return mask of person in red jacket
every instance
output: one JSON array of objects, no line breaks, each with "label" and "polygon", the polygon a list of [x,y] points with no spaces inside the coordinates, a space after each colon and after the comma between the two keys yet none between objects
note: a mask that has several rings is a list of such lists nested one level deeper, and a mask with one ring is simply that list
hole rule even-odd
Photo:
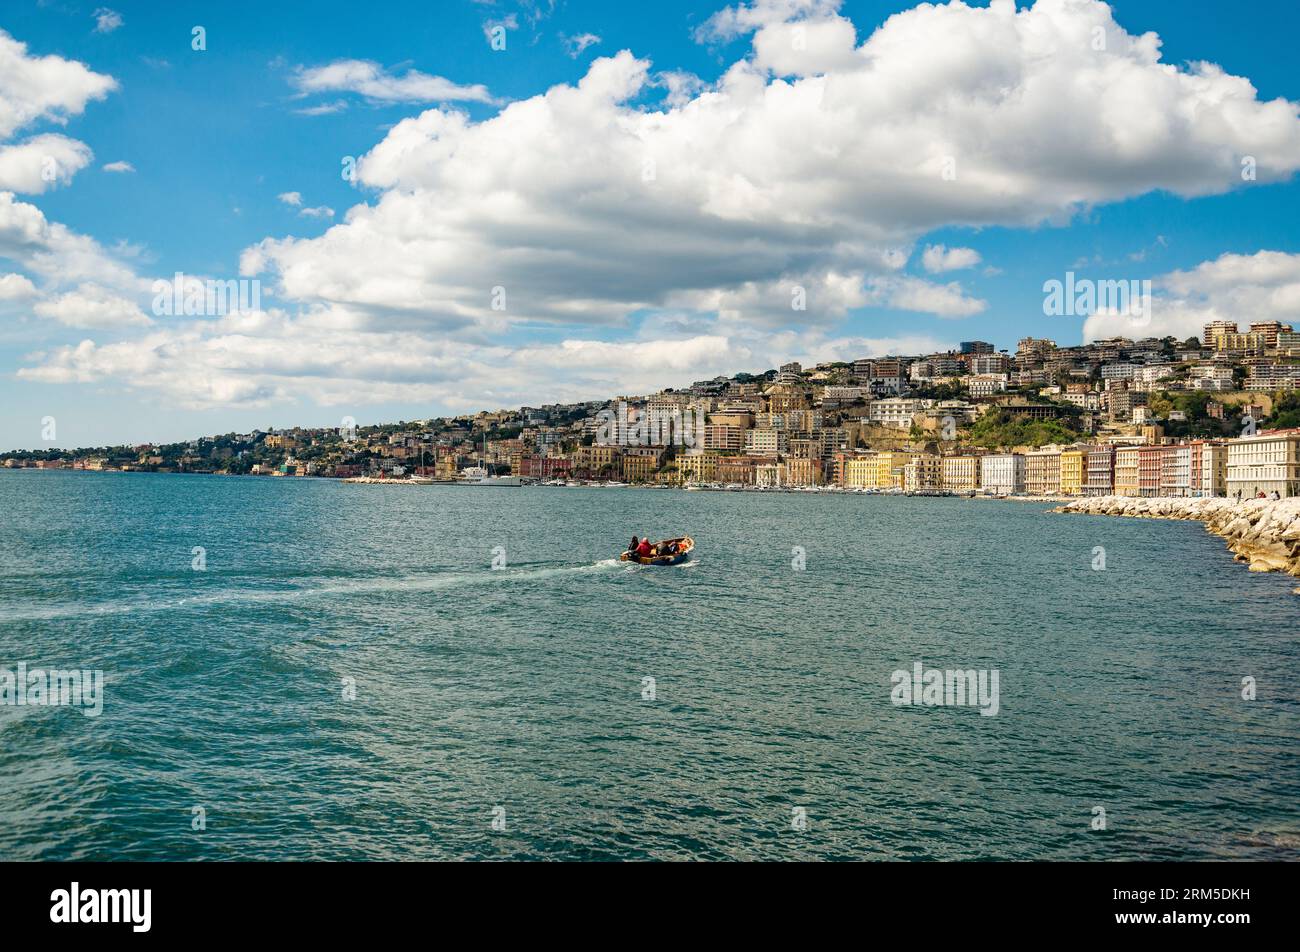
[{"label": "person in red jacket", "polygon": [[643,538],[637,546],[636,553],[639,557],[650,557],[652,550],[652,548],[648,538]]}]

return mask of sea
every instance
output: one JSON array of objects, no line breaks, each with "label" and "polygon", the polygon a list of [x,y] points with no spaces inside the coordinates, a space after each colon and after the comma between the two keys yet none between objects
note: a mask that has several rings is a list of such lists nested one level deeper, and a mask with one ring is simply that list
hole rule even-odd
[{"label": "sea", "polygon": [[[1197,523],[1052,514],[1052,503],[820,493],[686,492],[660,489],[355,485],[321,479],[0,470],[0,687],[12,677],[0,708],[0,839],[10,860],[1257,860],[1300,856],[1300,602],[1294,578],[1250,572]],[[19,703],[18,665],[31,672],[87,671],[83,703]],[[692,536],[697,546],[683,565],[656,568],[617,561],[632,536]],[[978,674],[986,693],[922,690],[934,670]]]}]

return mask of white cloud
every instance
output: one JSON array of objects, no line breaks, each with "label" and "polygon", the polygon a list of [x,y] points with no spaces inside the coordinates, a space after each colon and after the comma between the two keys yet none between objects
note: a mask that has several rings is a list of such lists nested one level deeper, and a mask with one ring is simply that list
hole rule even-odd
[{"label": "white cloud", "polygon": [[303,207],[298,214],[302,217],[317,218],[332,218],[335,213],[333,209],[326,206],[319,206],[315,207]]},{"label": "white cloud", "polygon": [[42,134],[17,144],[0,146],[0,189],[27,194],[40,194],[59,185],[68,185],[76,173],[87,166],[94,158],[90,148],[82,142],[57,134]]},{"label": "white cloud", "polygon": [[487,87],[480,85],[462,86],[444,78],[410,70],[399,76],[388,73],[379,63],[353,59],[340,59],[324,66],[309,68],[299,66],[290,81],[301,94],[328,92],[354,92],[376,102],[394,103],[399,102],[417,103],[463,101],[492,102]]},{"label": "white cloud", "polygon": [[[1248,255],[1228,253],[1186,271],[1174,271],[1152,278],[1153,295],[1150,314],[1095,314],[1086,318],[1083,329],[1084,341],[1120,336],[1150,336],[1201,337],[1205,323],[1217,320],[1231,320],[1246,325],[1255,321],[1276,320],[1294,325],[1300,312],[1300,254],[1264,250]],[[1132,275],[1114,275],[1115,280],[1140,280]]]},{"label": "white cloud", "polygon": [[134,173],[136,170],[132,164],[126,161],[116,161],[104,165],[102,170],[112,173]]},{"label": "white cloud", "polygon": [[37,315],[70,327],[83,328],[114,329],[147,325],[152,322],[135,303],[102,287],[92,284],[83,284],[77,289],[38,303],[32,308]]},{"label": "white cloud", "polygon": [[344,111],[348,108],[348,104],[346,100],[336,100],[330,102],[294,110],[296,114],[310,117],[333,114]]},{"label": "white cloud", "polygon": [[23,275],[14,273],[0,275],[0,301],[11,301],[29,298],[36,296],[36,289],[30,280]]},{"label": "white cloud", "polygon": [[912,276],[892,276],[872,279],[869,283],[868,302],[882,307],[933,314],[945,318],[963,318],[982,312],[988,307],[984,300],[968,297],[957,282],[939,285]]},{"label": "white cloud", "polygon": [[302,205],[302,197],[300,192],[294,191],[280,193],[277,197],[279,201],[287,205],[296,207]]},{"label": "white cloud", "polygon": [[124,25],[123,17],[119,13],[108,8],[103,7],[95,10],[93,16],[96,21],[95,32],[107,34],[112,32]]},{"label": "white cloud", "polygon": [[0,139],[6,139],[18,129],[39,119],[63,123],[69,117],[81,114],[88,102],[102,99],[117,88],[117,83],[111,76],[95,73],[79,62],[53,55],[32,56],[27,53],[27,45],[16,40],[5,31],[0,30]]},{"label": "white cloud", "polygon": [[[768,0],[714,17],[704,38],[719,41],[753,33],[750,51],[710,86],[652,76],[649,63],[625,51],[593,61],[582,80],[509,105],[478,122],[456,108],[433,108],[398,122],[358,164],[359,185],[375,192],[317,238],[268,238],[243,251],[241,274],[270,274],[291,312],[235,328],[227,322],[153,329],[139,340],[56,350],[22,372],[31,379],[103,379],[168,389],[197,405],[386,394],[474,406],[595,396],[769,362],[769,348],[832,350],[834,325],[852,309],[868,305],[959,318],[987,307],[956,282],[938,283],[900,272],[908,252],[937,228],[1064,224],[1082,209],[1163,189],[1188,198],[1285,180],[1300,166],[1300,120],[1292,102],[1261,102],[1249,82],[1203,62],[1184,67],[1161,62],[1158,36],[1126,34],[1105,4],[1088,0],[1041,0],[1029,10],[998,0],[985,7],[923,5],[893,16],[862,42],[835,2]],[[371,83],[393,102],[406,79],[343,62],[319,87],[362,92]],[[637,314],[666,314],[655,335],[633,342],[607,339]],[[502,345],[540,324],[562,326],[565,343]],[[662,108],[647,108],[643,96],[654,81],[670,90]],[[1255,156],[1259,182],[1242,183],[1239,161]],[[807,311],[791,308],[794,285],[807,290]],[[1105,32],[1105,50],[1092,50],[1093,27]],[[493,310],[494,288],[504,288],[506,309]]]},{"label": "white cloud", "polygon": [[59,223],[48,221],[37,206],[15,200],[13,193],[0,191],[0,257],[16,261],[28,271],[42,278],[51,286],[89,282],[109,287],[128,294],[143,294],[150,284],[136,276],[134,272],[92,238],[76,233]]},{"label": "white cloud", "polygon": [[923,252],[922,261],[924,268],[931,273],[937,273],[971,268],[981,263],[982,258],[978,252],[969,248],[948,248],[941,244],[936,245],[928,245]]},{"label": "white cloud", "polygon": [[561,38],[565,45],[570,57],[575,59],[590,46],[602,43],[601,37],[590,32],[568,37],[561,33]]}]

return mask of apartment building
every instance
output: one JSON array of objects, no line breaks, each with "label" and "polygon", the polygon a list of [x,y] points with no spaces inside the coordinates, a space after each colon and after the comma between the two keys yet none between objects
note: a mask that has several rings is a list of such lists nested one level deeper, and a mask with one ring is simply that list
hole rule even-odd
[{"label": "apartment building", "polygon": [[1081,449],[1063,450],[1060,455],[1060,462],[1059,466],[1060,478],[1059,492],[1064,495],[1078,496],[1083,495],[1086,478],[1088,451]]},{"label": "apartment building", "polygon": [[1300,427],[1286,430],[1264,430],[1255,435],[1230,441],[1227,445],[1226,478],[1226,491],[1228,496],[1236,496],[1239,491],[1243,498],[1276,492],[1283,497],[1300,496]]},{"label": "apartment building", "polygon": [[1101,496],[1110,495],[1115,492],[1114,479],[1115,451],[1114,446],[1100,445],[1088,448],[1086,459],[1086,479],[1084,491],[1087,496]]},{"label": "apartment building", "polygon": [[923,454],[914,457],[904,468],[904,489],[910,492],[939,490],[942,486],[942,459],[939,455]]},{"label": "apartment building", "polygon": [[1162,447],[1161,472],[1159,495],[1171,497],[1184,497],[1192,495],[1192,450],[1190,445],[1175,445]]},{"label": "apartment building", "polygon": [[904,467],[913,460],[914,454],[897,451],[878,452],[875,457],[876,467],[875,485],[879,488],[903,488],[904,482]]},{"label": "apartment building", "polygon": [[1119,446],[1115,448],[1114,463],[1113,491],[1116,496],[1140,496],[1139,471],[1139,446]]},{"label": "apartment building", "polygon": [[1161,495],[1160,491],[1163,468],[1164,447],[1159,445],[1146,445],[1138,447],[1138,466],[1139,496],[1148,497],[1153,497]]},{"label": "apartment building", "polygon": [[1032,495],[1055,495],[1060,493],[1061,471],[1060,449],[1038,449],[1025,454],[1025,491]]},{"label": "apartment building", "polygon": [[1227,448],[1226,444],[1210,441],[1195,441],[1190,444],[1191,456],[1191,495],[1205,497],[1226,496],[1226,476]]},{"label": "apartment building", "polygon": [[943,456],[941,460],[941,475],[940,488],[957,492],[972,492],[980,487],[980,456]]},{"label": "apartment building", "polygon": [[991,454],[980,458],[980,483],[985,493],[999,495],[1019,494],[1025,492],[1025,457],[1020,454]]}]

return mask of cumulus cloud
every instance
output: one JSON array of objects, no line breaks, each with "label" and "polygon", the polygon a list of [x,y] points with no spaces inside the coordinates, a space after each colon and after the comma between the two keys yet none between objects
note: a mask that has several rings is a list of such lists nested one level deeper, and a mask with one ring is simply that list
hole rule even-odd
[{"label": "cumulus cloud", "polygon": [[1174,336],[1182,339],[1202,336],[1204,325],[1215,320],[1237,321],[1244,325],[1257,321],[1275,320],[1295,325],[1300,311],[1300,254],[1263,250],[1253,254],[1227,253],[1188,270],[1178,270],[1152,278],[1152,295],[1150,314],[1094,314],[1086,318],[1083,331],[1085,341],[1121,336]]},{"label": "cumulus cloud", "polygon": [[33,309],[37,315],[70,327],[89,329],[114,329],[146,325],[152,323],[137,304],[100,286],[92,284],[83,284],[77,289],[37,303]]},{"label": "cumulus cloud", "polygon": [[14,273],[0,275],[0,301],[10,301],[26,299],[35,296],[37,292],[31,281],[23,275]]},{"label": "cumulus cloud", "polygon": [[81,114],[89,102],[102,99],[118,87],[113,77],[93,72],[79,62],[53,55],[29,56],[27,45],[16,40],[5,31],[0,30],[0,139],[7,139],[18,129],[40,119],[63,123],[70,117]]},{"label": "cumulus cloud", "polygon": [[132,173],[136,171],[133,165],[126,161],[115,161],[104,165],[102,170],[112,173]]},{"label": "cumulus cloud", "polygon": [[982,258],[978,252],[969,248],[948,248],[941,244],[936,245],[928,245],[923,252],[922,261],[924,268],[931,273],[937,273],[970,268],[981,263]]},{"label": "cumulus cloud", "polygon": [[[660,73],[628,50],[594,60],[579,83],[559,85],[477,120],[455,107],[432,108],[398,122],[357,164],[358,182],[371,196],[317,238],[268,238],[243,251],[241,274],[269,276],[288,312],[236,332],[216,325],[155,330],[139,340],[57,351],[23,373],[37,379],[132,379],[138,365],[197,402],[374,392],[357,381],[378,381],[424,399],[506,405],[512,398],[592,398],[608,382],[613,391],[761,362],[773,341],[834,341],[834,326],[853,308],[872,306],[959,318],[987,307],[960,286],[901,273],[911,250],[936,228],[1065,224],[1082,209],[1162,189],[1189,198],[1285,180],[1300,166],[1300,120],[1295,103],[1260,100],[1250,82],[1208,63],[1166,64],[1155,34],[1129,35],[1096,0],[1039,0],[1031,9],[996,0],[987,7],[925,4],[892,16],[863,40],[833,0],[761,0],[712,17],[700,38],[712,43],[750,37],[748,50],[713,83]],[[359,61],[342,61],[329,76],[312,74],[313,90],[344,89],[390,102],[449,98],[393,92],[406,80]],[[638,315],[682,312],[694,331],[631,342],[608,340]],[[499,344],[541,324],[568,344]],[[1239,160],[1255,158],[1258,181],[1242,182]],[[944,249],[937,263],[959,265],[968,249]],[[646,106],[656,83],[669,91],[662,105]],[[565,368],[548,376],[531,362],[548,360]],[[793,306],[796,285],[806,291],[806,308]]]},{"label": "cumulus cloud", "polygon": [[300,217],[319,218],[332,218],[335,214],[334,209],[327,206],[317,206],[315,207],[304,207],[299,212]]},{"label": "cumulus cloud", "polygon": [[390,73],[378,63],[353,59],[340,59],[326,65],[312,68],[298,67],[291,79],[292,85],[302,94],[329,92],[353,92],[380,103],[418,103],[464,101],[491,102],[491,96],[484,85],[460,85],[450,80],[410,69],[400,76]]},{"label": "cumulus cloud", "polygon": [[93,152],[86,144],[59,134],[42,134],[13,145],[0,146],[0,189],[28,194],[40,194],[57,186],[70,183],[74,175],[93,161]]},{"label": "cumulus cloud", "polygon": [[13,193],[0,191],[0,256],[14,261],[52,286],[90,282],[130,294],[143,294],[150,284],[137,277],[133,270],[89,236],[78,234],[60,223],[49,221],[37,206],[17,200]]},{"label": "cumulus cloud", "polygon": [[302,205],[302,197],[300,192],[294,191],[280,193],[277,197],[279,201],[287,205],[296,207]]}]

